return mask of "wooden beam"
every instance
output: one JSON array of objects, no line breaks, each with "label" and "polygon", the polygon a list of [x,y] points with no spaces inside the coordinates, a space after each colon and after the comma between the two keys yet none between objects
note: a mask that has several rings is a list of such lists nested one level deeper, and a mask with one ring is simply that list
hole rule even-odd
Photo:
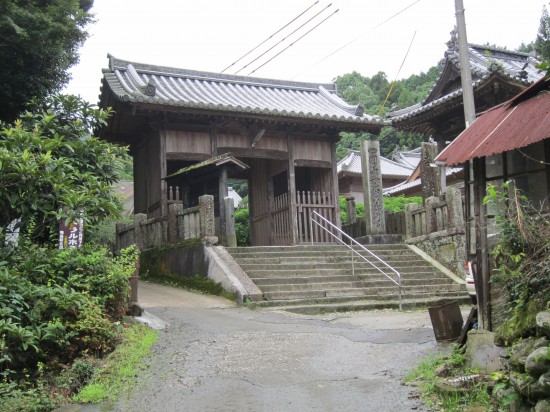
[{"label": "wooden beam", "polygon": [[210,158],[210,156],[206,154],[196,153],[171,152],[168,152],[166,155],[167,160],[171,160],[194,161],[202,161],[206,160]]},{"label": "wooden beam", "polygon": [[298,159],[294,161],[295,167],[310,167],[317,168],[332,169],[333,163],[327,161],[315,160]]},{"label": "wooden beam", "polygon": [[224,147],[218,147],[218,155],[225,153],[232,153],[235,157],[239,158],[243,157],[264,159],[281,160],[287,160],[288,156],[287,152],[283,151],[275,150],[258,149],[246,148]]},{"label": "wooden beam", "polygon": [[164,216],[168,214],[167,193],[167,184],[164,179],[167,175],[167,169],[166,146],[166,134],[164,129],[162,129],[157,132],[159,136],[159,152],[160,156],[159,160],[160,168],[160,185],[161,215]]}]

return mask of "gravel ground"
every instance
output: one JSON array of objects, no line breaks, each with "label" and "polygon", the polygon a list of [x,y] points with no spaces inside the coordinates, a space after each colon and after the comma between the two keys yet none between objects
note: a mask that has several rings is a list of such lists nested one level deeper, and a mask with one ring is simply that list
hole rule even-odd
[{"label": "gravel ground", "polygon": [[147,311],[167,323],[147,362],[148,369],[140,376],[134,391],[115,405],[101,408],[119,411],[395,411],[422,410],[422,406],[410,387],[401,384],[402,378],[423,356],[449,350],[448,344],[436,342],[427,310],[401,313],[394,311],[359,312],[316,316],[292,314],[283,312],[242,308],[222,299],[172,289],[168,291],[151,284],[140,284],[140,302],[146,302]]}]

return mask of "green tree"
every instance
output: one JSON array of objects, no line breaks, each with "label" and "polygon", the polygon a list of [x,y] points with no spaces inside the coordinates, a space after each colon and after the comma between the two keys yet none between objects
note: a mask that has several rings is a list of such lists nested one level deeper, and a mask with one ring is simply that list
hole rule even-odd
[{"label": "green tree", "polygon": [[110,112],[95,107],[75,96],[55,96],[47,99],[42,103],[34,102],[33,110],[26,113],[12,125],[1,125],[0,134],[0,234],[14,219],[19,219],[32,241],[47,242],[56,232],[55,228],[59,219],[74,217],[80,209],[84,210],[87,223],[94,223],[119,212],[120,208],[119,202],[112,190],[112,184],[120,179],[127,156],[127,149],[92,137],[91,131],[106,122]]},{"label": "green tree", "polygon": [[550,17],[546,6],[544,6],[540,22],[539,30],[534,45],[535,50],[542,59],[546,60],[550,60]]},{"label": "green tree", "polygon": [[85,30],[86,25],[93,19],[89,11],[93,4],[93,0],[1,0],[0,5],[0,75],[0,119],[4,121],[13,121],[24,109],[27,102],[34,97],[43,98],[48,94],[60,91],[70,78],[67,70],[79,61],[78,50],[88,36]]}]

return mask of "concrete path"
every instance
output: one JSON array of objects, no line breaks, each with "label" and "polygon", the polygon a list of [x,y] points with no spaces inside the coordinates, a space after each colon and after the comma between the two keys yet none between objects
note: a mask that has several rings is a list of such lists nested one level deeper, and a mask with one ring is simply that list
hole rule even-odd
[{"label": "concrete path", "polygon": [[148,312],[167,323],[147,362],[148,370],[141,375],[133,393],[119,401],[112,409],[119,411],[375,411],[379,412],[394,411],[423,410],[420,402],[400,380],[424,355],[448,350],[448,345],[436,343],[427,310],[401,313],[390,311],[366,312],[309,316],[237,307],[228,300],[141,282],[139,288],[139,299]]}]

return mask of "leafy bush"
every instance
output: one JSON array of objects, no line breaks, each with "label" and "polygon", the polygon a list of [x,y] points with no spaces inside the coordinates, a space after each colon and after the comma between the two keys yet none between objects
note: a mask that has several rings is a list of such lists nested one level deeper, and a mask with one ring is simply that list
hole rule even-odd
[{"label": "leafy bush", "polygon": [[543,215],[539,210],[535,209],[523,195],[510,183],[504,183],[501,190],[492,185],[488,185],[488,194],[485,199],[485,203],[501,211],[496,217],[496,222],[499,233],[498,245],[491,252],[498,272],[491,276],[491,282],[504,288],[507,294],[507,310],[509,315],[503,323],[497,330],[498,338],[505,343],[509,343],[528,334],[535,329],[536,325],[535,317],[538,311],[543,310],[547,307],[550,294],[550,222],[547,215]]},{"label": "leafy bush", "polygon": [[0,262],[0,374],[6,382],[21,378],[26,373],[37,371],[40,364],[46,364],[53,368],[70,362],[83,354],[101,355],[113,348],[118,336],[117,325],[111,322],[125,314],[129,287],[128,280],[135,267],[138,252],[133,248],[129,248],[118,258],[110,259],[105,250],[96,246],[88,246],[80,250],[56,250],[43,248],[32,244],[28,245],[23,244],[22,248],[12,253],[7,261]]},{"label": "leafy bush", "polygon": [[0,228],[5,228],[13,221],[19,219],[23,232],[28,233],[33,241],[41,243],[51,243],[56,241],[58,219],[75,218],[82,209],[87,223],[95,223],[120,212],[120,205],[112,189],[112,184],[121,178],[127,154],[126,149],[90,136],[90,131],[106,123],[109,112],[95,107],[75,96],[53,96],[43,102],[33,101],[32,111],[27,112],[11,126],[0,124]]},{"label": "leafy bush", "polygon": [[235,211],[235,226],[237,241],[237,246],[246,246],[250,245],[250,228],[249,211],[248,207],[243,209],[239,209]]},{"label": "leafy bush", "polygon": [[420,196],[406,197],[403,195],[395,197],[384,196],[384,210],[391,213],[404,211],[407,204],[414,203],[419,204],[417,205],[422,206],[422,197]]}]

